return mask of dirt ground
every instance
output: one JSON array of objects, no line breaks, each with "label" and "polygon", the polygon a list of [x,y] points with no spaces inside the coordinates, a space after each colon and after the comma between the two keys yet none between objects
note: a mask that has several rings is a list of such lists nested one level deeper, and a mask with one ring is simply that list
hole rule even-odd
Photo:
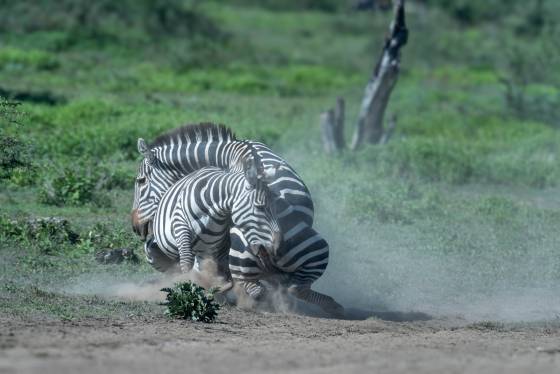
[{"label": "dirt ground", "polygon": [[103,319],[87,319],[75,321],[42,321],[0,316],[0,373],[137,373],[141,372],[158,373],[272,373],[276,372],[307,373],[435,373],[560,373],[560,328],[547,326],[506,328],[500,325],[485,324],[471,325],[459,319],[434,319],[425,321],[393,322],[379,319],[355,320],[337,320],[247,311],[231,307],[221,311],[218,323],[206,324],[171,320],[161,317],[147,319],[136,317],[127,320]]}]

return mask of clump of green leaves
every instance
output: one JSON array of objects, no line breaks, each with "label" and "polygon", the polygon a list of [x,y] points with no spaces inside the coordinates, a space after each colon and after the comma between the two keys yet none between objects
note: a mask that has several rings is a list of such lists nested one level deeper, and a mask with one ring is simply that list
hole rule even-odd
[{"label": "clump of green leaves", "polygon": [[89,168],[64,167],[57,173],[50,173],[45,175],[43,183],[39,191],[39,201],[49,205],[62,205],[66,204],[73,205],[83,205],[89,202],[100,201],[98,194],[99,189],[98,182],[98,178],[93,170]]},{"label": "clump of green leaves", "polygon": [[106,224],[98,222],[86,233],[82,234],[79,246],[84,252],[90,252],[96,249],[113,249],[130,246],[130,243],[133,243],[135,239],[135,235],[130,230],[116,229]]},{"label": "clump of green leaves", "polygon": [[65,166],[51,169],[46,171],[42,177],[42,184],[39,190],[39,201],[45,204],[52,205],[70,205],[79,206],[91,203],[98,206],[110,206],[111,202],[104,192],[116,188],[125,188],[131,186],[130,178],[125,171],[104,166],[95,165],[93,160],[85,160],[87,161],[77,162],[71,166]]},{"label": "clump of green leaves", "polygon": [[19,108],[19,103],[13,102],[0,97],[0,179],[10,179],[14,173],[19,174],[25,173],[31,170],[30,153],[30,146],[24,142],[19,135],[19,127],[22,114]]},{"label": "clump of green leaves", "polygon": [[5,216],[0,216],[0,238],[11,239],[22,243],[36,245],[43,253],[51,253],[63,246],[70,244],[76,244],[80,236],[70,228],[70,223],[65,219],[56,217],[17,219],[11,219]]},{"label": "clump of green leaves", "polygon": [[164,288],[161,290],[167,293],[166,300],[163,304],[167,307],[165,314],[172,317],[208,323],[213,322],[217,316],[217,313],[221,306],[214,301],[213,289],[207,292],[201,287],[191,282],[184,282],[176,283],[173,288]]}]

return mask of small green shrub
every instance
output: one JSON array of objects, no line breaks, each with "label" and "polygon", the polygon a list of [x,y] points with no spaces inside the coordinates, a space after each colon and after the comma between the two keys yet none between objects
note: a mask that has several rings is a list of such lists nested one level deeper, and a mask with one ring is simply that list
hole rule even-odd
[{"label": "small green shrub", "polygon": [[23,187],[35,185],[37,178],[37,171],[35,167],[31,166],[26,166],[24,167],[16,167],[11,171],[11,175],[9,180],[11,184],[19,187]]},{"label": "small green shrub", "polygon": [[112,189],[119,188],[128,188],[132,186],[131,178],[125,170],[116,167],[102,164],[97,166],[93,160],[75,161],[74,165],[48,169],[42,173],[42,183],[39,190],[39,202],[49,205],[56,205],[60,206],[65,204],[77,206],[84,205],[90,203],[99,206],[110,206],[111,202],[105,192]]},{"label": "small green shrub", "polygon": [[21,139],[20,133],[20,129],[22,114],[18,108],[19,104],[0,97],[0,180],[11,178],[14,173],[19,169],[23,171],[31,169],[30,145]]},{"label": "small green shrub", "polygon": [[26,168],[30,165],[29,157],[29,149],[26,143],[22,141],[19,137],[13,135],[5,134],[4,135],[0,129],[0,179],[9,179],[17,169]]},{"label": "small green shrub", "polygon": [[80,236],[80,241],[78,244],[78,248],[82,250],[82,252],[92,252],[93,250],[104,249],[114,249],[124,247],[130,247],[131,243],[135,243],[136,237],[131,230],[116,229],[106,224],[98,222],[89,230]]},{"label": "small green shrub", "polygon": [[65,219],[54,217],[18,219],[12,219],[5,216],[0,216],[0,238],[12,240],[28,245],[37,247],[42,253],[51,254],[58,251],[68,245],[73,245],[77,243],[79,239],[79,235],[71,229],[69,222]]},{"label": "small green shrub", "polygon": [[101,199],[98,177],[91,168],[79,168],[67,166],[60,169],[52,175],[52,172],[43,176],[43,181],[39,191],[39,202],[50,205],[83,205],[87,203],[94,202],[100,203]]},{"label": "small green shrub", "polygon": [[2,215],[0,217],[0,237],[5,239],[10,238],[23,238],[23,231],[24,231],[22,227],[17,220],[10,219],[6,216]]},{"label": "small green shrub", "polygon": [[217,316],[220,305],[214,302],[213,290],[206,292],[203,288],[198,286],[188,280],[187,282],[175,284],[173,288],[163,288],[162,291],[167,293],[166,298],[166,302],[162,303],[168,308],[165,310],[166,315],[177,318],[186,319],[208,323],[213,322]]}]

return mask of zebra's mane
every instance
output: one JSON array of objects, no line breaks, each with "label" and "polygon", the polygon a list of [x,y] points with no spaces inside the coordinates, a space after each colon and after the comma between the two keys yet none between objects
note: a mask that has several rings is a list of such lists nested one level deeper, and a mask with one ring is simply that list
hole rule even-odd
[{"label": "zebra's mane", "polygon": [[149,146],[150,149],[166,145],[173,143],[173,139],[180,139],[184,142],[214,142],[223,141],[228,142],[237,140],[232,130],[224,125],[220,124],[206,123],[201,123],[199,124],[188,124],[168,132],[157,137]]}]

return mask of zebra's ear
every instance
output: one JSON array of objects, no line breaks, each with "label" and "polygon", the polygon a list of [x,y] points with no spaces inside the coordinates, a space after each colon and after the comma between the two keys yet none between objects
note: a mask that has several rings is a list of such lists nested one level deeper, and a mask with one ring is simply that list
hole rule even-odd
[{"label": "zebra's ear", "polygon": [[143,155],[150,163],[152,162],[154,157],[152,153],[143,138],[139,138],[137,144],[138,149],[139,153]]},{"label": "zebra's ear", "polygon": [[138,152],[143,155],[146,156],[147,152],[149,152],[149,149],[146,144],[144,139],[142,138],[138,138],[137,146],[138,148]]},{"label": "zebra's ear", "polygon": [[248,182],[251,186],[255,186],[257,184],[258,174],[258,170],[257,166],[256,161],[252,156],[245,161],[244,166],[244,171],[245,177]]}]

